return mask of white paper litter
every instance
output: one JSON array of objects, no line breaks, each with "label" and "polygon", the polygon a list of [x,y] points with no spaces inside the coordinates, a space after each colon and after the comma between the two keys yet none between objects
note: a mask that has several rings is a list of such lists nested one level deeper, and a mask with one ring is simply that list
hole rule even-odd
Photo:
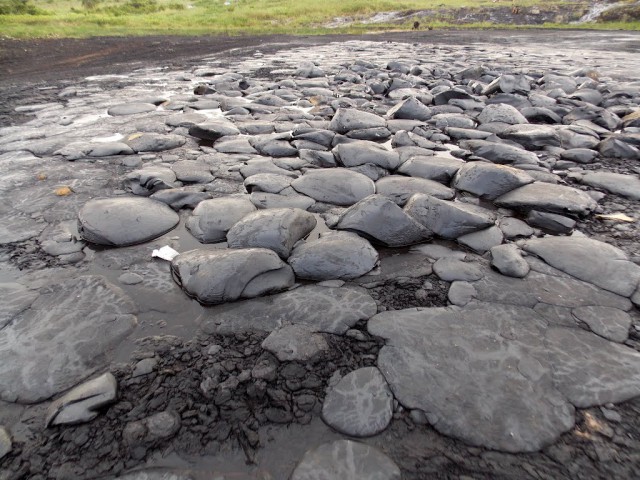
[{"label": "white paper litter", "polygon": [[159,249],[152,251],[152,257],[156,257],[168,261],[172,261],[175,257],[179,255],[179,252],[178,252],[169,246],[164,246]]}]

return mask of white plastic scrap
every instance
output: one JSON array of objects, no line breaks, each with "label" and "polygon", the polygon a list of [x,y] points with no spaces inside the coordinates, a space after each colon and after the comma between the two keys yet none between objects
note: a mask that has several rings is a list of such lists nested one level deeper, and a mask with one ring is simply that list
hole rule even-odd
[{"label": "white plastic scrap", "polygon": [[169,246],[164,246],[159,249],[152,251],[152,257],[157,257],[167,261],[172,261],[175,257],[179,255],[179,252],[178,252]]}]

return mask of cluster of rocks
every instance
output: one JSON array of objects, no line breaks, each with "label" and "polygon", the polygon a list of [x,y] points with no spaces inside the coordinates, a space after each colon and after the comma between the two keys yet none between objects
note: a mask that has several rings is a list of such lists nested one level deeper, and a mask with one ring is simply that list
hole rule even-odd
[{"label": "cluster of rocks", "polygon": [[[571,69],[561,64],[532,68],[453,61],[448,65],[397,45],[396,52],[354,42],[343,55],[319,64],[297,58],[291,68],[276,68],[279,58],[248,61],[233,73],[211,64],[186,73],[156,74],[157,91],[124,86],[115,99],[99,82],[63,90],[60,103],[33,109],[33,123],[0,130],[0,161],[12,172],[0,181],[8,200],[0,226],[0,242],[15,248],[35,239],[42,254],[55,258],[61,268],[27,274],[0,284],[0,398],[5,402],[37,403],[75,387],[51,403],[44,424],[51,426],[90,421],[117,397],[118,383],[111,373],[77,384],[109,365],[108,357],[152,310],[175,315],[189,303],[177,289],[198,300],[198,327],[211,336],[260,335],[234,363],[232,345],[210,345],[207,356],[226,355],[225,361],[198,364],[201,377],[171,388],[194,388],[215,406],[215,412],[173,407],[160,383],[153,386],[122,429],[122,439],[139,462],[154,447],[188,432],[184,420],[205,416],[224,441],[234,425],[241,447],[257,447],[256,427],[267,423],[309,422],[314,413],[336,430],[352,437],[370,437],[386,430],[397,411],[471,445],[510,452],[536,452],[575,426],[575,409],[625,401],[640,395],[640,358],[636,341],[640,295],[640,253],[589,238],[575,228],[588,216],[607,213],[597,203],[610,194],[638,209],[640,149],[640,85],[604,78],[590,68]],[[378,450],[357,442],[342,440],[309,450],[290,478],[400,478],[399,468]],[[361,341],[360,360],[329,382],[338,365],[325,359],[336,358],[336,342]],[[150,260],[150,246],[172,244],[180,253],[167,264]],[[137,363],[128,386],[155,372],[158,361],[152,355]],[[371,335],[386,340],[379,354],[371,352]],[[257,413],[246,406],[267,397],[270,404]],[[352,60],[361,48],[371,49],[367,57]],[[268,382],[281,382],[283,389],[269,391]],[[257,65],[268,70],[267,79],[256,74]],[[186,362],[204,355],[185,352]],[[140,292],[156,291],[150,301]],[[111,410],[126,411],[121,401]]]}]

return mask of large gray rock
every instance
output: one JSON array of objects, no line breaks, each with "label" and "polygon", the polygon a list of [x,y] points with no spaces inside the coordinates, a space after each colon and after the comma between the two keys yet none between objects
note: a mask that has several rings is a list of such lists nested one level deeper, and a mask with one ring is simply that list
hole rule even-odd
[{"label": "large gray rock", "polygon": [[0,283],[0,330],[14,318],[15,316],[29,308],[34,301],[39,296],[38,292],[29,289],[23,285],[12,282]]},{"label": "large gray rock", "polygon": [[208,333],[234,333],[249,330],[265,331],[269,332],[285,324],[305,324],[320,332],[343,334],[360,320],[368,319],[378,311],[375,301],[364,289],[351,287],[327,287],[311,285],[297,288],[291,291],[269,296],[211,308],[204,314],[202,324],[204,331]]},{"label": "large gray rock", "polygon": [[306,453],[291,475],[290,480],[400,480],[401,476],[400,470],[394,462],[377,448],[349,440],[338,440],[322,445]]},{"label": "large gray rock", "polygon": [[486,106],[479,115],[477,119],[482,124],[496,122],[504,123],[512,125],[519,124],[527,124],[528,122],[526,118],[514,107],[508,104],[504,104],[491,104]]},{"label": "large gray rock", "polygon": [[625,311],[608,307],[592,306],[585,306],[573,309],[571,313],[579,320],[588,325],[592,332],[608,340],[621,343],[627,340],[632,321],[631,316]]},{"label": "large gray rock", "polygon": [[580,237],[544,237],[546,238],[531,239],[521,242],[521,248],[540,257],[548,264],[579,279],[590,283],[604,289],[626,297],[631,297],[640,282],[640,266],[630,261],[623,251],[611,245],[593,239]]},{"label": "large gray rock", "polygon": [[262,248],[251,248],[235,250],[224,249],[212,250],[192,250],[178,255],[171,263],[171,271],[174,279],[188,294],[204,304],[217,304],[266,294],[287,289],[294,284],[294,276],[292,270],[273,251]]},{"label": "large gray rock", "polygon": [[568,328],[551,328],[547,333],[545,340],[549,350],[548,360],[554,365],[553,373],[554,383],[566,398],[577,407],[584,408],[611,403],[620,403],[640,395],[640,353],[630,348],[606,340],[594,334],[580,329]]},{"label": "large gray rock", "polygon": [[257,210],[253,203],[246,197],[223,197],[200,202],[191,215],[186,221],[186,227],[194,237],[203,243],[215,243],[225,241],[227,233],[231,227],[248,215]]},{"label": "large gray rock", "polygon": [[240,132],[234,124],[226,120],[219,120],[215,121],[210,121],[191,126],[189,129],[189,134],[197,138],[205,140],[216,141],[222,137],[229,136],[238,135]]},{"label": "large gray rock", "polygon": [[76,387],[52,403],[47,410],[47,417],[45,421],[46,427],[64,424],[74,424],[86,422],[93,420],[98,414],[97,410],[116,401],[117,383],[115,377],[108,372],[98,377],[88,381]]},{"label": "large gray rock", "polygon": [[341,230],[353,231],[384,245],[391,247],[407,246],[424,241],[431,237],[431,231],[406,213],[392,201],[380,195],[371,195],[346,210],[341,216],[335,228]]},{"label": "large gray rock", "polygon": [[253,175],[245,179],[244,186],[249,193],[256,192],[263,192],[276,194],[289,187],[292,181],[292,177],[268,173],[259,174]]},{"label": "large gray rock", "polygon": [[519,147],[508,144],[496,143],[483,140],[467,140],[459,143],[462,148],[470,149],[477,156],[498,164],[512,164],[516,165],[525,164],[535,165],[539,162],[536,154]]},{"label": "large gray rock", "polygon": [[478,253],[483,254],[492,248],[503,243],[504,237],[502,231],[495,225],[486,229],[466,234],[457,238],[457,241],[461,244],[470,248]]},{"label": "large gray rock", "polygon": [[387,117],[395,119],[408,119],[425,121],[430,119],[432,115],[430,108],[428,107],[413,96],[411,96],[392,107],[387,113]]},{"label": "large gray rock", "polygon": [[430,231],[443,238],[454,239],[462,235],[484,229],[494,224],[496,219],[495,214],[491,211],[475,205],[459,202],[445,201],[430,195],[415,194],[411,198],[403,210],[410,216]]},{"label": "large gray rock", "polygon": [[267,248],[275,252],[283,259],[288,258],[294,245],[300,240],[306,237],[316,227],[317,221],[314,215],[304,210],[296,208],[273,208],[265,210],[259,210],[246,216],[235,224],[227,233],[227,241],[230,248],[249,248],[254,247]]},{"label": "large gray rock", "polygon": [[535,451],[552,442],[575,425],[574,408],[563,396],[553,383],[551,367],[544,357],[546,321],[529,308],[498,305],[485,305],[480,307],[457,310],[451,308],[409,309],[378,314],[369,321],[368,331],[387,340],[378,357],[378,365],[390,385],[394,395],[404,407],[424,411],[430,423],[440,432],[463,440],[471,444],[510,452]]},{"label": "large gray rock", "polygon": [[180,147],[186,143],[186,138],[179,135],[171,134],[147,133],[136,133],[131,135],[127,138],[125,143],[136,153],[143,152],[156,152],[168,150]]},{"label": "large gray rock", "polygon": [[382,127],[386,127],[386,122],[383,118],[371,113],[361,111],[351,108],[347,109],[343,108],[338,108],[329,125],[330,130],[343,134],[353,130],[358,130],[370,128]]},{"label": "large gray rock", "polygon": [[571,175],[582,183],[594,187],[635,200],[640,200],[640,178],[635,175],[623,174],[601,171],[590,171],[583,174]]},{"label": "large gray rock", "polygon": [[42,401],[75,385],[106,363],[109,351],[123,340],[136,326],[136,306],[122,290],[108,282],[102,276],[80,276],[41,289],[40,295],[33,303],[30,309],[14,317],[13,321],[3,329],[0,338],[0,398],[5,401],[31,403]]},{"label": "large gray rock", "polygon": [[572,187],[539,182],[535,182],[530,184],[517,188],[497,198],[494,203],[499,206],[528,211],[534,209],[552,213],[578,215],[586,215],[594,211],[598,204],[585,192]]},{"label": "large gray rock", "polygon": [[517,188],[534,182],[534,179],[524,171],[511,167],[482,162],[469,162],[459,169],[454,179],[452,186],[459,190],[467,191],[481,198],[492,200]]},{"label": "large gray rock", "polygon": [[156,238],[173,229],[179,221],[177,213],[164,203],[146,198],[138,198],[119,197],[89,200],[80,210],[78,214],[78,230],[81,237],[88,242],[108,246],[127,246],[145,242]]},{"label": "large gray rock", "polygon": [[302,176],[294,180],[291,185],[295,190],[314,199],[314,200],[332,204],[348,206],[352,205],[371,194],[375,193],[375,186],[372,180],[368,177],[362,174],[343,168],[332,168],[330,169],[312,170],[307,172]]},{"label": "large gray rock", "polygon": [[375,184],[377,194],[387,197],[400,206],[404,206],[413,194],[423,194],[432,196],[441,199],[449,200],[455,197],[455,191],[452,189],[432,180],[416,177],[408,177],[400,175],[391,175],[379,179]]},{"label": "large gray rock", "polygon": [[398,168],[397,172],[406,175],[413,177],[418,177],[432,180],[448,184],[451,179],[455,174],[465,163],[461,160],[451,157],[433,155],[435,156],[419,156],[413,157],[406,161]]},{"label": "large gray rock", "polygon": [[393,396],[384,377],[376,367],[364,367],[347,374],[334,386],[330,388],[324,400],[322,410],[322,416],[325,422],[337,430],[347,435],[357,437],[363,437],[375,435],[386,429],[393,416]]},{"label": "large gray rock", "polygon": [[478,280],[483,277],[483,272],[478,266],[471,262],[466,262],[451,256],[447,256],[437,260],[433,265],[433,272],[442,280],[450,282],[457,281],[473,281]]},{"label": "large gray rock", "polygon": [[526,124],[519,124],[506,128],[500,133],[499,137],[518,143],[528,150],[539,150],[547,146],[555,146],[557,147],[561,145],[561,139],[558,130],[555,126],[548,125]]},{"label": "large gray rock", "polygon": [[340,144],[333,149],[334,156],[346,167],[353,167],[366,164],[372,164],[377,165],[388,170],[395,170],[400,164],[400,159],[398,153],[386,149],[380,145],[369,141],[360,140],[352,142]]},{"label": "large gray rock", "polygon": [[318,239],[302,243],[294,249],[288,261],[297,277],[306,279],[319,281],[333,279],[352,279],[364,275],[375,267],[378,261],[378,254],[368,241],[353,233],[343,232],[325,232]]},{"label": "large gray rock", "polygon": [[157,109],[156,105],[149,103],[129,103],[125,104],[114,105],[107,110],[107,113],[112,116],[120,116],[137,114],[151,112]]},{"label": "large gray rock", "polygon": [[520,251],[515,244],[504,244],[491,248],[491,265],[504,275],[517,278],[521,278],[527,275],[530,269],[530,266],[522,256]]}]

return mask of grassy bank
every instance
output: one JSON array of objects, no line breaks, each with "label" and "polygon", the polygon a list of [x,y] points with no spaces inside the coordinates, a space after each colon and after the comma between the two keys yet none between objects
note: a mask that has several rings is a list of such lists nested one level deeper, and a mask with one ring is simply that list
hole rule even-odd
[{"label": "grassy bank", "polygon": [[[431,19],[426,19],[433,28],[453,27],[485,28],[512,26],[507,22],[476,22],[460,24],[455,15],[461,11],[498,9],[509,10],[515,7],[525,12],[532,8],[559,9],[575,8],[574,18],[589,5],[588,0],[565,1],[559,0],[350,0],[217,0],[0,0],[0,35],[16,38],[62,37],[86,37],[91,36],[169,34],[194,35],[209,34],[228,35],[282,33],[291,34],[358,33],[395,29],[411,29],[414,19],[411,12],[427,10],[439,13]],[[640,22],[619,22],[610,24],[582,24],[582,28],[613,28],[640,29]],[[394,11],[410,12],[404,18],[379,21],[375,23],[368,22],[375,13]],[[549,27],[562,26],[565,22],[548,23]],[[560,19],[572,18],[570,13]],[[419,19],[425,23],[425,16]]]}]

